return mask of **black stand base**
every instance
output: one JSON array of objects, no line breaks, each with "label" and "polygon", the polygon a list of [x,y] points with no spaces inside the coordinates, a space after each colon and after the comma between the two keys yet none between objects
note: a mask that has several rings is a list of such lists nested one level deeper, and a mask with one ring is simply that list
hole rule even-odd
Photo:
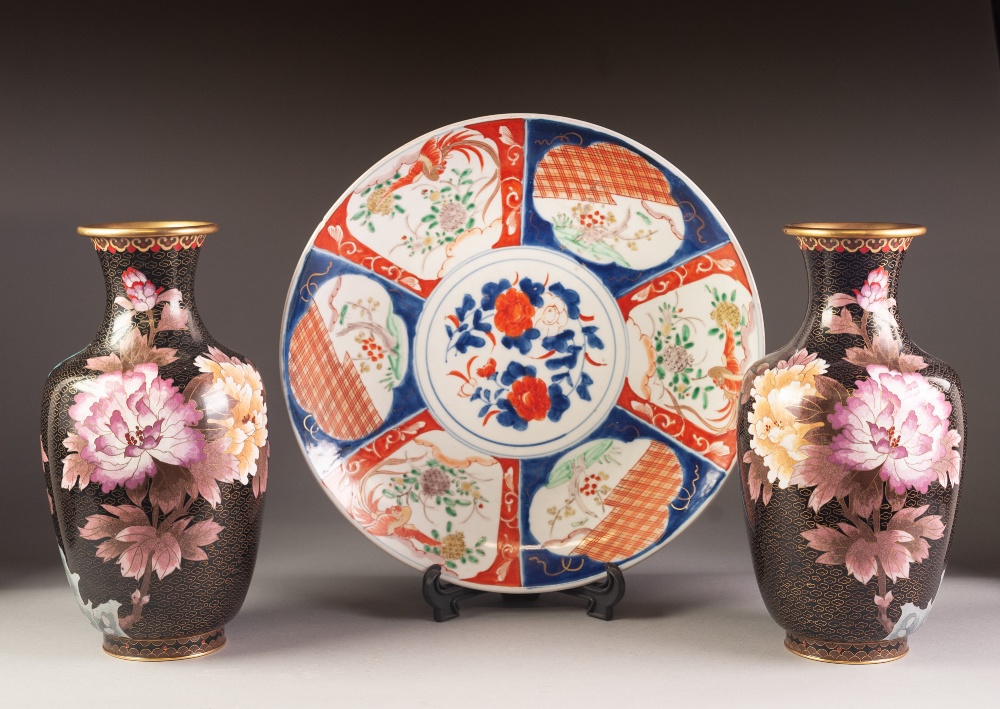
[{"label": "black stand base", "polygon": [[[625,592],[625,581],[621,569],[614,563],[606,563],[607,578],[603,581],[592,583],[584,586],[561,591],[559,593],[587,599],[588,603],[587,615],[603,620],[613,620],[613,607],[620,602]],[[458,617],[460,613],[458,605],[459,601],[486,593],[486,591],[474,590],[442,581],[442,567],[434,564],[425,571],[422,586],[424,599],[433,608],[434,621],[441,622]],[[536,601],[541,594],[516,594],[502,593],[504,602],[521,604]]]}]

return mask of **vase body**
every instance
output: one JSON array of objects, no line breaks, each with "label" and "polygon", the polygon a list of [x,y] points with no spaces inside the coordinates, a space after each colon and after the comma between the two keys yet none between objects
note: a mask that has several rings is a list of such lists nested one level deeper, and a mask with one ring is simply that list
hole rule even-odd
[{"label": "vase body", "polygon": [[267,477],[267,414],[261,377],[248,359],[216,342],[201,323],[194,300],[194,275],[199,251],[214,225],[194,222],[143,222],[80,228],[96,247],[108,290],[105,317],[97,336],[85,349],[56,366],[47,380],[42,406],[41,439],[44,474],[62,560],[82,611],[104,636],[104,651],[126,659],[178,659],[211,653],[225,643],[224,625],[236,615],[247,592],[255,563]]},{"label": "vase body", "polygon": [[809,303],[804,323],[790,343],[750,367],[743,382],[738,436],[742,486],[749,538],[759,587],[770,614],[786,631],[786,648],[805,657],[833,662],[866,663],[896,659],[907,653],[909,637],[926,618],[942,578],[956,511],[964,459],[965,427],[962,388],[952,368],[914,345],[901,325],[895,291],[903,256],[922,226],[881,224],[810,224],[785,227],[803,251],[809,282]]}]

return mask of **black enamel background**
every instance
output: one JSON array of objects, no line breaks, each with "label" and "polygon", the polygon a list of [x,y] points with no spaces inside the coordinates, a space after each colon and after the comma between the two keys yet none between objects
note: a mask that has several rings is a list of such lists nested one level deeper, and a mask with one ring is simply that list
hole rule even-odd
[{"label": "black enamel background", "polygon": [[[85,368],[87,358],[109,354],[114,316],[122,310],[112,302],[115,296],[124,295],[120,274],[131,265],[141,271],[157,286],[180,289],[189,315],[189,330],[159,332],[156,346],[177,348],[178,360],[160,368],[160,374],[182,389],[199,372],[192,360],[211,345],[246,362],[243,356],[216,342],[200,323],[192,294],[199,247],[177,251],[98,253],[109,295],[103,325],[93,341],[83,350],[58,365],[50,375],[44,391],[41,422],[42,440],[50,462],[45,466],[45,481],[53,500],[56,534],[71,571],[80,575],[81,598],[96,605],[112,599],[122,602],[120,616],[130,611],[129,597],[139,584],[135,579],[122,577],[118,563],[102,561],[96,554],[97,542],[81,538],[79,532],[89,515],[100,513],[102,504],[130,504],[123,487],[104,494],[95,482],[83,489],[62,490],[62,459],[69,453],[62,443],[72,422],[67,414],[76,392],[75,384],[97,374]],[[224,528],[218,540],[205,548],[208,561],[182,561],[180,568],[161,580],[154,575],[149,591],[150,602],[144,607],[141,618],[127,633],[136,638],[166,638],[197,634],[219,628],[234,617],[243,603],[253,572],[260,533],[264,496],[255,498],[251,486],[238,483],[220,485],[222,502],[214,511],[200,497],[191,508],[194,521],[212,518]],[[149,514],[149,500],[144,501],[144,508]]]}]

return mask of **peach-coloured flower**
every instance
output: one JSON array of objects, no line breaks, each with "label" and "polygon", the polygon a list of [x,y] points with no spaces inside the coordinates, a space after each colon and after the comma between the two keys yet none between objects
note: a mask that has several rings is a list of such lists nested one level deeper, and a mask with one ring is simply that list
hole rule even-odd
[{"label": "peach-coloured flower", "polygon": [[219,429],[228,443],[226,453],[236,456],[241,483],[247,484],[250,477],[257,474],[261,452],[267,441],[267,410],[263,385],[260,375],[254,367],[236,358],[229,357],[216,348],[210,347],[208,356],[200,355],[194,361],[201,371],[212,376],[211,389],[204,397],[207,414],[207,427]]},{"label": "peach-coloured flower", "polygon": [[565,302],[548,291],[541,295],[543,306],[535,311],[533,326],[540,331],[543,338],[556,335],[565,328],[569,320],[568,310]]},{"label": "peach-coloured flower", "polygon": [[[192,402],[186,401],[172,380],[159,378],[156,364],[138,364],[133,370],[110,372],[82,384],[68,414],[76,425],[76,434],[71,431],[66,441],[67,448],[77,452],[90,470],[89,479],[101,483],[104,493],[122,485],[134,488],[157,472],[156,461],[184,467],[204,459],[205,436],[195,426],[203,416]],[[72,454],[65,459],[65,466],[70,467],[81,462]],[[64,477],[73,471],[64,469]]]},{"label": "peach-coloured flower", "polygon": [[787,361],[782,361],[772,368],[755,377],[751,394],[754,398],[754,406],[748,417],[752,436],[750,442],[751,448],[762,458],[767,469],[769,482],[778,484],[780,488],[787,488],[792,480],[795,466],[809,456],[803,449],[807,445],[806,434],[821,423],[800,423],[788,409],[801,403],[805,397],[818,395],[814,378],[825,373],[828,366],[824,360],[800,350]]}]

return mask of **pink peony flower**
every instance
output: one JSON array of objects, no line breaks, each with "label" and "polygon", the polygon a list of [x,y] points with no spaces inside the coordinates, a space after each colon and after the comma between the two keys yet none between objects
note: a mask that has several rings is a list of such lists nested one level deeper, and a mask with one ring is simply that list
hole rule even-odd
[{"label": "pink peony flower", "polygon": [[888,273],[880,266],[869,274],[860,290],[854,290],[857,303],[863,310],[876,310],[889,308],[895,304],[895,299],[888,297]]},{"label": "pink peony flower", "polygon": [[124,307],[141,312],[147,311],[154,307],[158,301],[157,298],[163,290],[154,286],[142,272],[130,267],[122,273],[122,279],[128,300],[128,305],[118,302]]},{"label": "pink peony flower", "polygon": [[156,304],[164,302],[168,303],[162,316],[164,320],[169,320],[171,325],[161,325],[161,329],[184,329],[186,322],[186,311],[181,311],[178,304],[182,297],[181,293],[176,287],[166,291],[161,287],[157,287],[149,281],[145,274],[130,266],[122,273],[122,280],[127,297],[117,296],[114,302],[126,310],[133,310],[137,312],[146,312],[152,309]]},{"label": "pink peony flower", "polygon": [[132,489],[156,473],[156,461],[184,467],[204,459],[205,436],[195,426],[202,416],[193,402],[186,401],[172,380],[159,378],[156,364],[144,363],[127,372],[118,371],[106,373],[82,386],[87,386],[77,394],[68,414],[76,423],[76,432],[82,441],[79,452],[80,456],[94,467],[90,479],[101,483],[104,493],[122,485]]},{"label": "pink peony flower", "polygon": [[[880,470],[880,476],[897,493],[901,494],[911,487],[925,493],[930,483],[937,479],[947,479],[945,472],[953,466],[956,453],[953,449],[961,438],[948,428],[952,408],[942,392],[920,374],[893,371],[882,365],[868,365],[869,380],[857,382],[857,388],[845,404],[837,403],[829,419],[836,432],[831,444],[830,460],[856,470]],[[951,477],[957,481],[957,468]]]}]

